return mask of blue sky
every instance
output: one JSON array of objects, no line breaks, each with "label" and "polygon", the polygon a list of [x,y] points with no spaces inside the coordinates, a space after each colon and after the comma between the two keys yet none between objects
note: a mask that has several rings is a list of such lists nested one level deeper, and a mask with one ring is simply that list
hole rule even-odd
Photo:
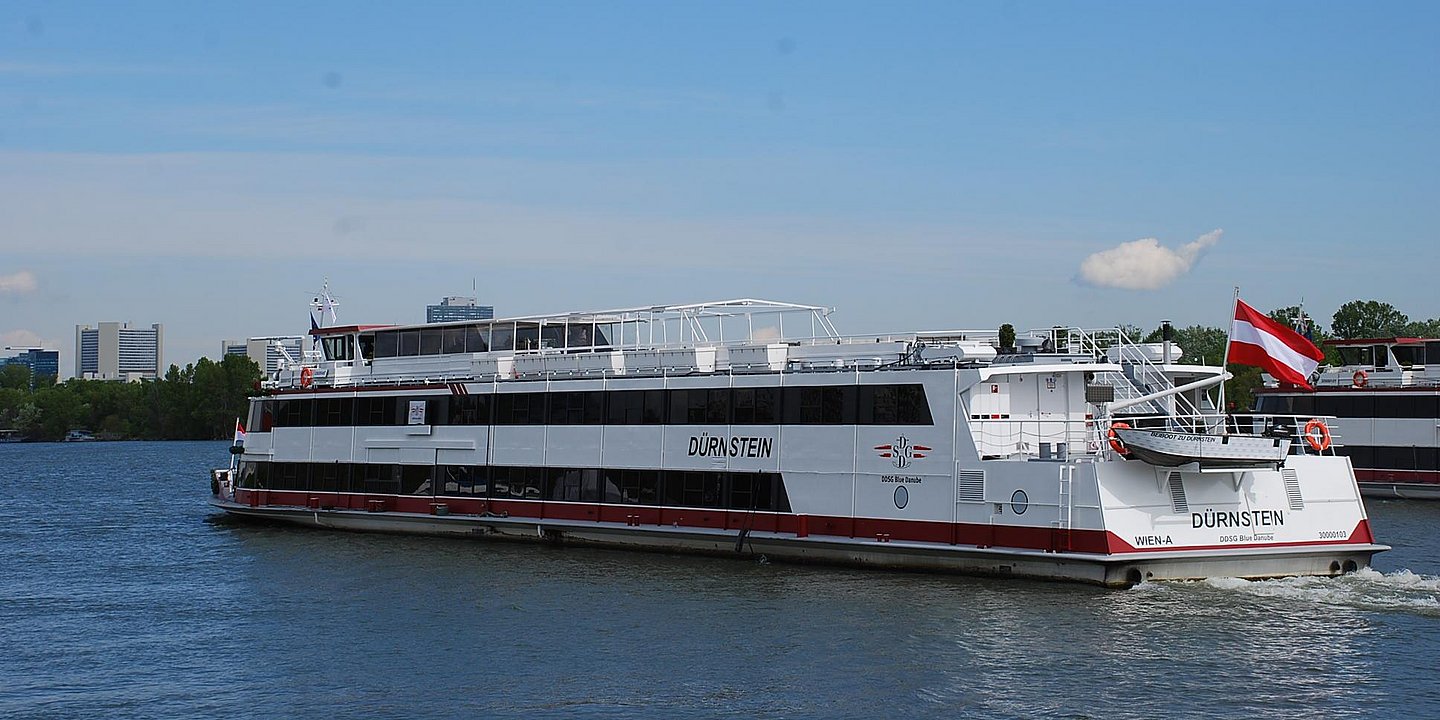
[{"label": "blue sky", "polygon": [[1083,324],[1225,323],[1232,285],[1262,310],[1304,301],[1323,321],[1348,299],[1383,299],[1417,319],[1440,316],[1435,286],[1440,59],[1438,6],[1419,3],[786,3],[7,3],[0,7],[0,340],[57,346],[70,370],[74,324],[113,320],[166,324],[168,363],[216,354],[221,339],[307,330],[306,301],[328,275],[346,322],[415,322],[426,304],[471,289],[503,315],[753,296],[834,306],[841,331]]}]

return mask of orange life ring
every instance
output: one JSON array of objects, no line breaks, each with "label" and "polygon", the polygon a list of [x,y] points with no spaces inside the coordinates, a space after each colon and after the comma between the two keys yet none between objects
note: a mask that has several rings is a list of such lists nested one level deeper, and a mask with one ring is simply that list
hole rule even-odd
[{"label": "orange life ring", "polygon": [[1352,377],[1352,382],[1355,387],[1360,388],[1364,388],[1368,383],[1368,374],[1363,370],[1357,370]]},{"label": "orange life ring", "polygon": [[1311,419],[1304,427],[1303,437],[1308,445],[1317,452],[1322,452],[1331,446],[1331,436],[1326,424],[1318,419]]},{"label": "orange life ring", "polygon": [[312,386],[314,373],[313,369],[309,367],[304,367],[300,373],[300,383],[301,387],[308,387]]},{"label": "orange life ring", "polygon": [[1107,437],[1110,447],[1118,454],[1122,456],[1128,456],[1130,452],[1124,445],[1116,432],[1116,428],[1123,429],[1130,429],[1129,424],[1122,422],[1116,422],[1111,424],[1107,432]]}]

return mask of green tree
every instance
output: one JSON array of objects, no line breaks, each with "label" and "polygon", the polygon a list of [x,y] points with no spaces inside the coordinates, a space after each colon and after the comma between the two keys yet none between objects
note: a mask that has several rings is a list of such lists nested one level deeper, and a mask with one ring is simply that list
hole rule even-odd
[{"label": "green tree", "polygon": [[1344,304],[1335,313],[1332,320],[1332,329],[1336,336],[1347,339],[1396,336],[1403,333],[1410,319],[1390,304],[1373,300],[1363,301],[1356,300]]},{"label": "green tree", "polygon": [[1408,337],[1414,337],[1430,339],[1440,339],[1440,318],[1433,318],[1425,321],[1412,321],[1406,325],[1401,334]]},{"label": "green tree", "polygon": [[0,388],[9,389],[19,389],[28,390],[31,386],[31,371],[27,366],[19,364],[7,364],[0,367]]},{"label": "green tree", "polygon": [[1013,351],[1015,345],[1016,333],[1013,325],[1009,323],[1004,323],[999,327],[998,336],[1000,347],[1003,351]]}]

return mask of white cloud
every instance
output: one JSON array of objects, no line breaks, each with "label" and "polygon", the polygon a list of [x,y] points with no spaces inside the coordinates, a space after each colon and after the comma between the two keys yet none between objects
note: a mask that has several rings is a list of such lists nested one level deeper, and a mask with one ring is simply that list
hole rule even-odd
[{"label": "white cloud", "polygon": [[1080,264],[1080,278],[1085,282],[1095,286],[1137,290],[1154,290],[1166,286],[1191,269],[1204,251],[1219,241],[1224,230],[1216,229],[1175,250],[1161,246],[1156,238],[1145,238],[1123,243],[1113,248],[1092,254]]},{"label": "white cloud", "polygon": [[38,286],[35,275],[26,269],[19,272],[7,275],[0,275],[0,295],[14,295],[27,294],[35,291]]}]

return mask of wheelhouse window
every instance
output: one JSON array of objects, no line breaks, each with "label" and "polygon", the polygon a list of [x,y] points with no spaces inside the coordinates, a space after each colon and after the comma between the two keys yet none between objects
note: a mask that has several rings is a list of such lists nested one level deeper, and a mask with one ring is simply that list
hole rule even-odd
[{"label": "wheelhouse window", "polygon": [[354,359],[354,336],[348,335],[325,336],[321,340],[321,347],[326,360],[335,361],[348,361]]}]

